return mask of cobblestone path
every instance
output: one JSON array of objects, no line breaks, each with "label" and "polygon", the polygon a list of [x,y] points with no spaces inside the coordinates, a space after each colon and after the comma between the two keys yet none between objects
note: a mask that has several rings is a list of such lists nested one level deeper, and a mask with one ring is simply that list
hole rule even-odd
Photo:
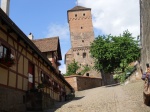
[{"label": "cobblestone path", "polygon": [[73,101],[67,102],[64,104],[60,103],[56,104],[56,108],[52,110],[47,111],[50,112],[150,112],[150,107],[147,106],[143,104],[143,81],[137,81],[139,82],[130,83],[126,85],[113,86],[109,87],[105,87],[105,86],[87,90],[76,92],[76,97]]}]

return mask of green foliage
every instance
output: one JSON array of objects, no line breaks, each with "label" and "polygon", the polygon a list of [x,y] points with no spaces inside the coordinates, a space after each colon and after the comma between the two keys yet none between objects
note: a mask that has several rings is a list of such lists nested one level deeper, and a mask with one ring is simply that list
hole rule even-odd
[{"label": "green foliage", "polygon": [[68,65],[67,74],[66,72],[65,76],[69,76],[75,74],[76,74],[76,72],[80,67],[78,65],[78,61],[77,63],[74,59],[73,62]]},{"label": "green foliage", "polygon": [[98,71],[104,70],[104,72],[111,73],[117,68],[121,68],[121,72],[122,70],[124,73],[126,66],[127,68],[128,64],[136,60],[140,57],[140,49],[138,46],[138,41],[134,40],[131,33],[128,31],[124,31],[122,35],[116,36],[108,35],[98,36],[91,45],[90,50],[91,56],[94,58],[95,62],[94,68]]},{"label": "green foliage", "polygon": [[125,73],[120,73],[122,74],[116,74],[113,76],[114,80],[116,80],[122,83],[125,81],[126,77],[125,78]]},{"label": "green foliage", "polygon": [[88,66],[83,66],[83,70],[81,70],[81,74],[83,75],[87,72],[90,71],[91,68]]},{"label": "green foliage", "polygon": [[65,76],[69,76],[75,74],[79,75],[83,75],[87,72],[91,70],[91,67],[87,66],[82,66],[81,71],[77,73],[77,70],[81,68],[80,67],[78,64],[78,61],[77,63],[74,59],[73,62],[68,65],[67,72],[67,73],[63,75]]},{"label": "green foliage", "polygon": [[130,66],[126,67],[126,68],[124,72],[120,72],[120,71],[121,70],[117,69],[116,68],[115,75],[113,75],[113,79],[118,81],[122,83],[136,70],[136,67],[134,66]]}]

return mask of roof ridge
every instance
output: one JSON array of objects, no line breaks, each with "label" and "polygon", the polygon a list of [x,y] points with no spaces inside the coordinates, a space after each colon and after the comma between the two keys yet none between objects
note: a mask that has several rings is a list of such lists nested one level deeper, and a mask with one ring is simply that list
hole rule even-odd
[{"label": "roof ridge", "polygon": [[45,40],[58,39],[59,37],[58,35],[57,37],[53,37],[43,38],[31,40],[34,41],[38,41]]},{"label": "roof ridge", "polygon": [[91,10],[91,8],[87,8],[82,6],[76,6],[71,9],[67,11],[71,11],[84,10]]}]

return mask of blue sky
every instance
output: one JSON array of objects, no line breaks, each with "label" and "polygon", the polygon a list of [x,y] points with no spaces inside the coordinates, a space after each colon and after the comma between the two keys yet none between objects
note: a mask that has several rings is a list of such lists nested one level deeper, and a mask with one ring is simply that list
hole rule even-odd
[{"label": "blue sky", "polygon": [[67,21],[67,10],[71,9],[72,8],[76,5],[76,0],[52,0],[10,0],[10,17],[18,26],[27,36],[31,31],[33,33],[34,37],[34,39],[45,38],[50,37],[59,36],[60,40],[62,55],[63,60],[61,61],[63,69],[62,71],[64,72],[65,71],[64,58],[64,54],[69,50],[70,46],[69,29]]},{"label": "blue sky", "polygon": [[[10,17],[23,32],[27,35],[31,32],[34,35],[34,39],[45,38],[50,37],[59,36],[60,40],[62,56],[63,60],[61,61],[62,65],[61,64],[60,69],[64,74],[65,72],[64,57],[65,53],[69,50],[71,45],[70,40],[70,36],[69,29],[67,21],[67,11],[75,6],[76,6],[76,0],[10,0]],[[124,31],[128,29],[132,34],[133,32],[133,36],[136,36],[140,34],[139,9],[139,1],[137,0],[95,0],[97,1],[89,0],[78,0],[79,5],[90,8],[92,9],[93,23],[94,30],[95,34],[95,37],[102,34],[107,34],[118,35]]]}]

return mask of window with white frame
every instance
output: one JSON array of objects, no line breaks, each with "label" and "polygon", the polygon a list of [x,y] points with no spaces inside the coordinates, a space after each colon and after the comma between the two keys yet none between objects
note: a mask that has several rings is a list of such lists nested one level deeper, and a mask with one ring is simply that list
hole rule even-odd
[{"label": "window with white frame", "polygon": [[2,45],[0,45],[0,58],[10,57],[11,51],[10,49]]}]

